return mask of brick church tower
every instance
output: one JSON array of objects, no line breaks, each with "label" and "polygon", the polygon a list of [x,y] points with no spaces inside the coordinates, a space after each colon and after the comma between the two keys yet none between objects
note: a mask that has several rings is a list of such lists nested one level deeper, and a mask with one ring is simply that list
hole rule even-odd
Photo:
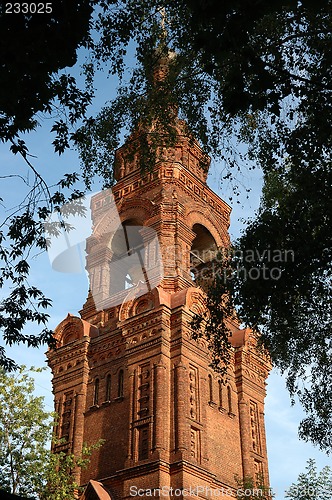
[{"label": "brick church tower", "polygon": [[149,497],[152,489],[163,488],[161,496],[185,496],[208,498],[216,495],[232,499],[237,485],[235,478],[262,476],[268,486],[268,468],[264,422],[265,382],[270,368],[269,361],[258,352],[255,339],[250,331],[232,324],[232,357],[226,381],[211,369],[208,346],[204,338],[196,341],[191,338],[190,323],[193,314],[204,311],[204,290],[195,284],[194,275],[216,255],[217,249],[227,247],[230,209],[206,184],[207,171],[201,168],[206,159],[198,144],[184,135],[182,122],[177,120],[177,143],[172,146],[159,146],[159,159],[152,171],[142,176],[139,165],[139,142],[134,134],[130,143],[136,154],[127,155],[127,144],[117,151],[115,166],[116,187],[91,197],[93,231],[87,242],[87,265],[91,290],[79,317],[68,314],[55,330],[58,348],[48,353],[49,364],[52,370],[55,407],[60,419],[56,432],[67,441],[55,448],[79,454],[84,442],[92,444],[103,438],[104,444],[93,454],[88,468],[77,474],[77,481],[86,487],[83,499]]}]

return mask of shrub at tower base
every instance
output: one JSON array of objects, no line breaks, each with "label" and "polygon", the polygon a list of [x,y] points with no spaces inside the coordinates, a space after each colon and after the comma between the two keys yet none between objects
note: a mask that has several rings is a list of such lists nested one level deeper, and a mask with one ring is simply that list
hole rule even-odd
[{"label": "shrub at tower base", "polygon": [[94,449],[98,448],[102,443],[100,442],[92,446],[84,446],[80,456],[62,453],[51,453],[50,446],[54,424],[55,414],[46,412],[44,408],[43,397],[35,397],[34,392],[34,380],[30,373],[37,373],[43,370],[33,368],[29,370],[22,365],[18,371],[9,375],[4,370],[0,370],[0,489],[7,492],[40,500],[74,500],[79,489],[72,477],[72,473],[74,469],[86,467],[89,462],[89,457]]}]

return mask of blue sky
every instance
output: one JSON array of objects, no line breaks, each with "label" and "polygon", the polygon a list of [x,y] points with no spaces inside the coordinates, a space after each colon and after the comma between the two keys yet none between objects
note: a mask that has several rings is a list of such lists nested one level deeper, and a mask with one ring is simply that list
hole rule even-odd
[{"label": "blue sky", "polygon": [[[265,413],[271,485],[276,492],[276,500],[284,500],[284,490],[296,481],[298,474],[305,469],[306,461],[310,458],[315,458],[319,469],[328,464],[330,459],[311,445],[300,441],[297,436],[297,428],[303,414],[298,406],[292,407],[282,377],[273,371],[268,381]],[[85,274],[63,274],[52,270],[46,254],[31,257],[31,270],[30,283],[42,288],[46,295],[53,300],[49,327],[54,328],[68,313],[77,314],[87,296],[88,284]],[[33,164],[49,183],[55,183],[61,178],[61,173],[79,171],[79,160],[75,151],[69,151],[60,158],[53,153],[49,133],[53,121],[40,117],[40,127],[26,138],[31,153],[37,157],[33,159]],[[239,198],[240,203],[233,204],[230,233],[235,238],[243,226],[240,220],[253,216],[258,206],[261,187],[261,178],[258,169],[243,174],[241,181],[252,189],[247,200],[244,190]],[[28,175],[28,169],[21,158],[10,153],[9,146],[0,144],[0,175],[18,173],[23,176]],[[23,182],[16,177],[1,182],[0,197],[4,198],[5,207],[14,207],[21,198],[26,188]],[[45,364],[44,348],[36,349],[27,349],[21,346],[16,346],[8,350],[19,364],[41,366]],[[208,182],[212,189],[227,202],[231,192],[230,185],[220,183],[220,166],[212,161]],[[99,76],[96,84],[98,88],[97,99],[92,110],[93,112],[114,94],[114,84],[103,76]],[[48,371],[38,375],[36,389],[38,393],[44,395],[47,407],[51,410],[53,399],[51,391],[50,373]],[[0,206],[0,222],[7,214],[4,208]],[[98,185],[94,188],[98,191]]]}]

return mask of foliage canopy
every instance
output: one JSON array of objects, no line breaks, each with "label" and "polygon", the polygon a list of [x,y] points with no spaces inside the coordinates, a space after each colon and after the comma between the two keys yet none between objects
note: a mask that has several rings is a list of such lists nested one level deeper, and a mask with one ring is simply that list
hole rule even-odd
[{"label": "foliage canopy", "polygon": [[8,492],[42,500],[73,500],[77,498],[75,494],[79,486],[73,479],[72,474],[73,470],[84,467],[88,464],[90,455],[94,449],[100,446],[101,442],[88,447],[84,446],[81,456],[76,456],[62,452],[52,453],[50,448],[55,419],[55,414],[45,411],[42,397],[34,396],[34,380],[30,373],[43,371],[39,369],[33,369],[27,370],[25,366],[21,366],[16,374],[7,374],[1,368],[0,375],[0,488]]},{"label": "foliage canopy", "polygon": [[306,472],[299,475],[297,482],[291,485],[288,491],[286,491],[285,497],[294,500],[326,500],[332,497],[332,471],[330,467],[326,466],[318,473],[315,460],[309,458],[306,468]]},{"label": "foliage canopy", "polygon": [[[1,304],[0,325],[6,343],[21,341],[34,345],[52,337],[46,328],[40,337],[22,334],[23,327],[31,320],[46,324],[47,316],[43,310],[50,303],[40,290],[27,285],[29,266],[27,259],[31,246],[46,247],[41,227],[48,214],[66,200],[65,189],[72,188],[78,176],[69,174],[51,192],[46,182],[34,168],[20,133],[37,127],[37,112],[58,113],[52,128],[54,149],[60,154],[73,143],[78,148],[82,161],[82,175],[87,187],[91,187],[94,176],[103,177],[105,187],[114,183],[111,166],[115,151],[125,133],[128,141],[133,130],[139,130],[145,166],[149,155],[156,159],[152,146],[163,136],[175,139],[174,110],[187,122],[187,131],[199,139],[206,151],[221,161],[221,180],[231,179],[237,193],[237,172],[259,165],[264,175],[264,191],[260,211],[234,247],[244,254],[249,250],[258,249],[255,261],[235,260],[230,266],[238,275],[225,283],[244,323],[262,332],[262,341],[270,350],[273,362],[287,374],[287,383],[292,395],[299,398],[308,415],[299,428],[301,436],[329,450],[332,445],[331,422],[332,344],[329,328],[331,321],[331,159],[332,101],[331,0],[278,1],[226,0],[221,7],[219,0],[165,0],[87,1],[66,3],[70,9],[65,12],[62,1],[52,18],[39,18],[47,41],[45,54],[41,54],[35,19],[22,16],[12,20],[1,11],[0,20],[6,38],[3,50],[4,91],[0,100],[2,141],[10,141],[13,153],[21,155],[36,177],[26,202],[2,224],[0,238],[3,276],[0,284],[10,283],[15,287]],[[118,95],[95,116],[88,118],[85,113],[93,95],[92,77],[97,69],[105,66],[119,81]],[[89,49],[84,68],[86,87],[80,91],[77,81],[60,70],[74,64],[79,47]],[[294,261],[279,261],[280,279],[265,279],[262,270],[275,264],[269,260],[267,250],[294,251]],[[214,308],[216,293],[226,293],[219,283],[210,296],[211,321],[223,313]],[[259,279],[246,279],[251,268],[260,270]],[[13,22],[17,24],[20,44],[13,40]],[[164,67],[168,66],[162,78],[155,78],[159,68]],[[1,347],[1,362],[12,368]],[[69,42],[62,52],[59,39]],[[75,199],[82,193],[74,190],[70,196]],[[68,37],[68,22],[75,20]],[[220,356],[227,360],[226,350],[221,349]],[[24,85],[31,89],[30,93],[23,92]],[[24,50],[28,41],[31,51]]]}]

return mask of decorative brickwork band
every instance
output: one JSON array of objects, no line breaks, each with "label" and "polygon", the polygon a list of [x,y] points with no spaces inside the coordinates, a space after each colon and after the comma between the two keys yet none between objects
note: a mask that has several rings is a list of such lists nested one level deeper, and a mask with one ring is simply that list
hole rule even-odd
[{"label": "decorative brickwork band", "polygon": [[163,402],[166,389],[166,367],[161,363],[159,363],[154,365],[154,412],[153,419],[154,417],[153,436],[153,449],[159,450],[166,448],[165,442],[164,427],[164,406]]},{"label": "decorative brickwork band", "polygon": [[181,363],[175,366],[175,385],[174,389],[175,395],[174,401],[175,413],[175,451],[182,451],[187,450],[188,442],[186,434],[187,427],[186,420],[186,389],[187,385],[186,374],[186,367]]}]

